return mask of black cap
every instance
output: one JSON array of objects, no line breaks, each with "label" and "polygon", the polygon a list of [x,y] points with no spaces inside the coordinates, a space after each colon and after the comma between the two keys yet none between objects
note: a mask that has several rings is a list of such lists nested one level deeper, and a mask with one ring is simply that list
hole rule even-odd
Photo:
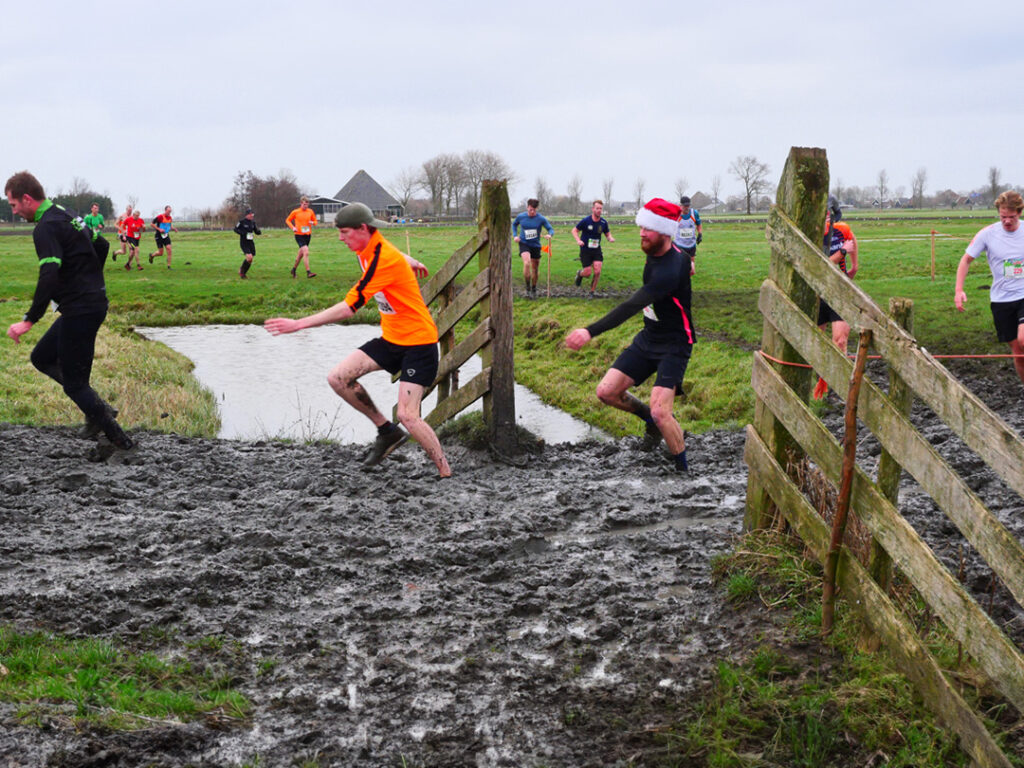
[{"label": "black cap", "polygon": [[245,215],[248,215],[254,213],[254,212],[251,208],[247,208],[245,211]]},{"label": "black cap", "polygon": [[680,197],[680,205],[682,205],[687,206],[691,204],[691,200],[690,197],[684,195]]}]

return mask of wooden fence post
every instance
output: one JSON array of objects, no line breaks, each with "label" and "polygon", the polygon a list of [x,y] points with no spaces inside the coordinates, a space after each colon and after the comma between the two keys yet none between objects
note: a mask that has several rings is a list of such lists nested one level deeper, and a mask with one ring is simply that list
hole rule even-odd
[{"label": "wooden fence post", "polygon": [[[788,215],[812,242],[822,242],[825,211],[829,185],[828,164],[825,149],[792,147],[777,189],[777,206]],[[779,248],[772,247],[769,278],[807,314],[814,318],[816,310],[816,295]],[[766,406],[758,400],[755,407],[754,426],[781,465],[786,466],[790,455],[803,455],[794,440]],[[748,530],[765,527],[770,524],[773,506],[770,497],[753,472],[749,474],[744,526]],[[763,326],[762,347],[767,354],[787,362],[804,362],[781,333],[766,321]],[[811,377],[810,369],[784,366],[780,372],[785,381],[805,399],[809,396]]]},{"label": "wooden fence post", "polygon": [[490,443],[500,454],[511,455],[518,453],[519,447],[515,429],[513,315],[510,232],[511,212],[506,181],[484,180],[482,189],[478,218],[479,225],[487,228],[488,242],[478,255],[480,272],[488,268],[490,277],[490,293],[480,304],[481,316],[490,316],[493,336],[490,344],[480,350],[483,368],[492,367],[490,390],[483,396],[483,414],[488,427]]}]

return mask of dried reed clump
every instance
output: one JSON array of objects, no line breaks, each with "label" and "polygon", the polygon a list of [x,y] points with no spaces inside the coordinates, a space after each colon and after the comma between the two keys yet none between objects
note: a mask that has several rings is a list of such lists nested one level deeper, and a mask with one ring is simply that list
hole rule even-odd
[{"label": "dried reed clump", "polygon": [[[831,526],[838,503],[838,492],[836,488],[823,472],[805,456],[796,461],[790,460],[787,465],[787,471],[824,521]],[[851,508],[848,515],[844,538],[844,544],[863,566],[867,567],[870,556],[872,537],[868,528]]]}]

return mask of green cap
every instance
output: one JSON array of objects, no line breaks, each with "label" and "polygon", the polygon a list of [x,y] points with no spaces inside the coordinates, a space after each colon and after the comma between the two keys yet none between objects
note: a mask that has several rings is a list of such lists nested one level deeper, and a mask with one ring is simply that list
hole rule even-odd
[{"label": "green cap", "polygon": [[370,208],[362,203],[356,202],[345,206],[335,215],[335,226],[338,228],[354,228],[359,227],[362,223],[378,228],[386,226],[386,223],[375,218]]}]

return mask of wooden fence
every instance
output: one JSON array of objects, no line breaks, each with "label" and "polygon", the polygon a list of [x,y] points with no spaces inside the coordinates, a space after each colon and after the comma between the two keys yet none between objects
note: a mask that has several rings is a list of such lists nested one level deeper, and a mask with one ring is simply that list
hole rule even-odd
[{"label": "wooden fence", "polygon": [[[795,457],[808,456],[838,488],[841,475],[842,447],[807,406],[813,369],[843,395],[842,383],[850,380],[854,364],[815,325],[816,300],[819,295],[856,329],[870,332],[874,346],[889,365],[893,384],[889,396],[865,378],[856,401],[857,415],[884,447],[877,483],[857,466],[852,484],[851,507],[874,535],[873,566],[891,559],[1000,692],[1019,711],[1024,713],[1024,656],[943,565],[896,508],[896,487],[901,468],[911,475],[992,568],[1018,602],[1024,603],[1024,549],[909,421],[909,390],[923,401],[1017,493],[1024,495],[1024,441],[928,354],[898,322],[884,312],[822,254],[821,244],[829,172],[824,150],[792,148],[766,230],[772,253],[768,279],[762,285],[758,304],[764,318],[763,352],[785,363],[808,363],[811,368],[774,363],[760,353],[755,354],[752,380],[756,396],[755,423],[747,428],[745,456],[749,469],[746,527],[766,526],[776,507],[821,561],[825,563],[830,543],[829,529],[784,468]],[[840,556],[838,583],[847,605],[857,610],[921,692],[923,700],[960,738],[963,749],[979,766],[1010,766],[1006,756],[887,595],[887,568],[883,565],[867,570],[844,549]]]},{"label": "wooden fence", "polygon": [[[502,455],[510,456],[518,451],[515,429],[513,329],[510,230],[511,213],[506,182],[484,181],[478,215],[478,230],[421,288],[424,299],[432,313],[440,336],[441,359],[435,383],[424,395],[437,388],[437,404],[424,419],[436,428],[481,398],[491,445]],[[482,358],[482,371],[460,387],[459,368],[476,353]],[[475,307],[479,307],[479,322],[461,340],[456,338],[456,327]],[[456,293],[455,282],[476,257],[476,275]]]}]

